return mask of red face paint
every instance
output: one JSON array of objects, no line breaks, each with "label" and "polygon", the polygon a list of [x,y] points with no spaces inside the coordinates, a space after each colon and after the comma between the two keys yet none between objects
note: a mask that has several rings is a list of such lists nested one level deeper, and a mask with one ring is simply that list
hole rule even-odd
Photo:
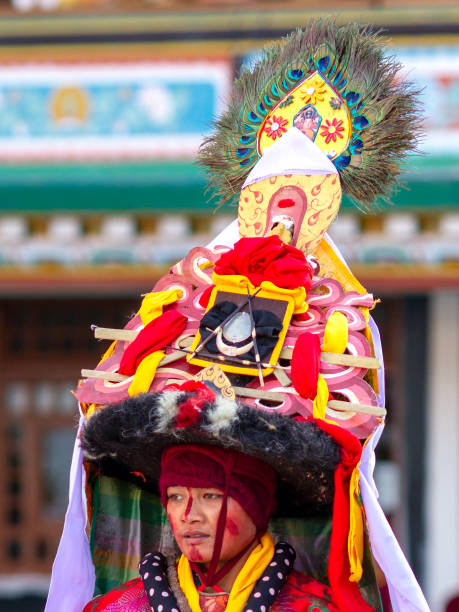
[{"label": "red face paint", "polygon": [[191,561],[198,562],[203,561],[203,558],[196,545],[192,545],[191,547],[190,558]]},{"label": "red face paint", "polygon": [[238,525],[229,517],[228,516],[226,523],[226,529],[229,533],[230,535],[234,536],[238,536],[240,532],[239,531]]},{"label": "red face paint", "polygon": [[187,504],[185,511],[185,518],[188,518],[190,512],[192,507],[193,501],[193,500],[190,488],[188,487],[187,486],[187,491],[189,496]]},{"label": "red face paint", "polygon": [[[173,488],[167,492],[170,496],[167,509],[168,519],[178,546],[183,554],[192,562],[203,564],[209,564],[212,559],[221,505],[212,495],[206,495],[210,490],[183,486],[177,491]],[[256,528],[251,518],[237,501],[230,497],[228,499],[227,516],[219,564],[226,562],[233,558],[254,540],[256,533]]]}]

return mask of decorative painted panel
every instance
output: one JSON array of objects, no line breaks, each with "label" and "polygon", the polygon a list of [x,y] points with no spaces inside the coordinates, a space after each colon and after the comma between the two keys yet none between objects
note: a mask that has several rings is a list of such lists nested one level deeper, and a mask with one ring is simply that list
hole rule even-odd
[{"label": "decorative painted panel", "polygon": [[222,101],[226,97],[232,76],[229,62],[191,62],[187,63],[157,63],[70,65],[21,65],[0,67],[0,158],[10,160],[96,158],[102,159],[175,157],[192,156],[209,129],[211,121],[221,110]]},{"label": "decorative painted panel", "polygon": [[459,153],[459,44],[449,46],[410,46],[394,48],[394,52],[416,86],[423,90],[421,96],[423,106],[421,110],[424,114],[426,119],[426,138],[422,146],[423,151],[427,153]]},{"label": "decorative painted panel", "polygon": [[[422,104],[421,112],[425,118],[426,136],[421,148],[426,153],[440,154],[459,153],[459,45],[407,45],[394,47],[390,49],[391,54],[395,55],[402,65],[402,70],[408,74],[409,78],[422,92],[420,97]],[[243,64],[249,67],[260,59],[260,51],[245,55]]]}]

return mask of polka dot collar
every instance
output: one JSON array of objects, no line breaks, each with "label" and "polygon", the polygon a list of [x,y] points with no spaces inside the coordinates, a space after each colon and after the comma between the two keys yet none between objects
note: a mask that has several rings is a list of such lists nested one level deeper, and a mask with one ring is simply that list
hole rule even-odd
[{"label": "polka dot collar", "polygon": [[167,575],[167,561],[165,556],[157,551],[153,553],[148,553],[142,560],[139,565],[139,570],[152,612],[181,612],[176,599],[170,587]]},{"label": "polka dot collar", "polygon": [[[288,543],[283,542],[276,544],[274,556],[263,575],[256,583],[244,609],[244,612],[268,612],[273,604],[292,570],[296,554],[293,548]],[[183,612],[179,607],[177,600],[169,584],[167,573],[167,561],[164,555],[158,552],[146,554],[139,565],[139,570],[152,612]]]}]

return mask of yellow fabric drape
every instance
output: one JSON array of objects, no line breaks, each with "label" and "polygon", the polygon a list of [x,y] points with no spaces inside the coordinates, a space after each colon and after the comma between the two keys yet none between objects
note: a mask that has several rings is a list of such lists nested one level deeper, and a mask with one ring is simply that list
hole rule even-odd
[{"label": "yellow fabric drape", "polygon": [[112,355],[115,349],[116,343],[116,341],[115,341],[110,344],[110,345],[101,358],[99,363],[98,366]]},{"label": "yellow fabric drape", "polygon": [[318,376],[317,389],[317,393],[314,399],[313,404],[313,417],[318,419],[325,420],[325,412],[329,397],[329,392],[328,385],[323,377],[319,372]]},{"label": "yellow fabric drape", "polygon": [[330,316],[327,321],[324,332],[322,351],[333,353],[343,354],[346,349],[348,340],[348,322],[346,316],[342,313],[338,311],[334,311]]},{"label": "yellow fabric drape", "polygon": [[[350,498],[350,524],[348,538],[348,556],[350,564],[350,576],[349,580],[352,582],[357,582],[361,579],[363,572],[364,538],[364,531],[365,515],[360,493],[359,481],[360,475],[359,470],[360,462],[354,469],[351,477],[349,494]],[[374,434],[367,438],[364,444],[364,448],[369,442]]]},{"label": "yellow fabric drape", "polygon": [[348,553],[351,571],[349,580],[352,582],[359,582],[363,573],[363,569],[362,565],[363,561],[364,545],[364,524],[363,509],[360,498],[359,483],[359,467],[357,466],[353,471],[350,483],[350,523],[348,539]]},{"label": "yellow fabric drape", "polygon": [[146,393],[150,388],[158,366],[165,355],[164,350],[158,350],[148,355],[140,362],[135,373],[133,380],[128,389],[129,396],[133,396],[142,393]]},{"label": "yellow fabric drape", "polygon": [[[318,259],[320,266],[320,270],[321,276],[325,278],[329,277],[338,280],[345,291],[356,291],[360,294],[367,294],[366,290],[356,278],[347,266],[338,256],[331,245],[323,238],[314,252],[314,256]],[[367,312],[366,319],[368,322],[368,309],[361,309]]]},{"label": "yellow fabric drape", "polygon": [[144,296],[138,314],[139,314],[143,324],[145,326],[153,320],[162,314],[164,305],[165,306],[173,303],[183,296],[182,290],[178,289],[173,289],[162,291],[149,293]]},{"label": "yellow fabric drape", "polygon": [[[260,579],[271,560],[274,554],[274,543],[270,534],[266,533],[262,537],[259,544],[252,552],[237,577],[234,583],[230,593],[226,610],[233,612],[242,612],[256,582]],[[190,566],[188,559],[183,554],[179,561],[177,570],[180,587],[187,599],[192,612],[201,612],[199,601],[199,594],[194,583]]]},{"label": "yellow fabric drape", "polygon": [[[183,294],[180,289],[172,289],[163,291],[149,293],[145,295],[138,312],[144,326],[160,316],[163,312],[163,307],[177,301]],[[138,394],[147,392],[151,385],[157,369],[158,365],[165,355],[165,351],[159,350],[146,356],[140,363],[135,373],[133,380],[128,389],[129,396],[133,396]]]},{"label": "yellow fabric drape", "polygon": [[85,416],[86,419],[88,419],[91,417],[92,417],[96,410],[97,406],[97,405],[93,403],[88,406]]}]

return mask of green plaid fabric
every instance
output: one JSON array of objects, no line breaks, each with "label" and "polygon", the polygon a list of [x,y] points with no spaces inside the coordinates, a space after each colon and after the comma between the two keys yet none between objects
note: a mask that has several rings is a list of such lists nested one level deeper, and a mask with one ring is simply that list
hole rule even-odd
[{"label": "green plaid fabric", "polygon": [[93,517],[90,538],[92,556],[96,571],[96,585],[95,594],[104,593],[124,582],[138,576],[137,566],[141,559],[150,550],[173,550],[173,540],[165,513],[158,497],[140,489],[133,485],[114,478],[99,475],[93,483]]},{"label": "green plaid fabric", "polygon": [[[134,485],[117,479],[101,475],[96,477],[92,483],[93,493],[93,516],[90,538],[92,556],[96,571],[96,582],[95,595],[102,594],[132,578],[138,577],[137,565],[148,551],[159,550],[166,554],[178,554],[168,522],[158,496],[140,489]],[[297,553],[295,567],[322,582],[327,582],[328,555],[331,530],[331,518],[322,519],[276,519],[270,522],[270,530],[275,540],[289,541]],[[377,612],[382,610],[369,548],[365,546],[364,575],[359,586],[364,596]]]}]

